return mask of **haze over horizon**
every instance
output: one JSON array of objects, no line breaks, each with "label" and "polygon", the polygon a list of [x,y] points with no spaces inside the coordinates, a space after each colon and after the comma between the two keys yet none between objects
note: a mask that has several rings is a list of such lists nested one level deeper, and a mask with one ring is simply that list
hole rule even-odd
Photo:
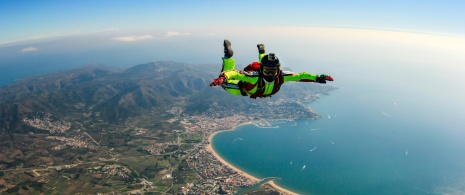
[{"label": "haze over horizon", "polygon": [[[327,63],[333,55],[346,56],[354,55],[354,47],[369,45],[380,40],[390,46],[402,48],[411,46],[415,53],[420,50],[412,47],[442,47],[446,52],[459,53],[465,52],[461,46],[465,37],[465,14],[461,11],[465,6],[464,2],[455,0],[443,1],[404,1],[376,2],[356,1],[350,2],[337,0],[320,2],[298,0],[284,3],[278,0],[268,1],[237,1],[233,3],[210,1],[195,2],[175,1],[144,1],[135,2],[126,1],[85,1],[71,2],[35,1],[22,2],[10,1],[0,3],[0,26],[8,28],[2,28],[0,39],[0,68],[29,64],[30,67],[34,61],[43,63],[34,66],[52,66],[56,68],[88,64],[106,64],[112,66],[131,66],[136,64],[159,60],[169,60],[190,63],[217,63],[222,54],[221,41],[226,38],[232,41],[239,62],[245,64],[255,59],[255,44],[264,43],[271,52],[278,53],[282,58],[301,51],[310,60]],[[292,62],[295,57],[286,57]],[[86,55],[85,59],[79,55]]]}]

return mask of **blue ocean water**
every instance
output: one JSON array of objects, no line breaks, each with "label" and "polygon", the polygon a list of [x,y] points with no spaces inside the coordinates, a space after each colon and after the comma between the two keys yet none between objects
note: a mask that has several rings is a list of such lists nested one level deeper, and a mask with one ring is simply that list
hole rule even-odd
[{"label": "blue ocean water", "polygon": [[448,108],[451,103],[461,108],[460,102],[451,102],[448,92],[437,95],[428,95],[431,90],[427,88],[423,90],[418,87],[412,89],[410,85],[402,85],[402,82],[390,82],[390,86],[376,81],[365,84],[360,80],[347,78],[347,82],[336,86],[340,88],[309,105],[323,117],[317,120],[274,121],[275,128],[259,128],[252,125],[239,126],[236,130],[219,133],[213,139],[212,143],[215,150],[226,160],[241,169],[259,178],[278,177],[283,179],[274,181],[280,186],[302,194],[458,194],[465,193],[465,156],[462,130],[464,126],[459,120],[462,114]]}]

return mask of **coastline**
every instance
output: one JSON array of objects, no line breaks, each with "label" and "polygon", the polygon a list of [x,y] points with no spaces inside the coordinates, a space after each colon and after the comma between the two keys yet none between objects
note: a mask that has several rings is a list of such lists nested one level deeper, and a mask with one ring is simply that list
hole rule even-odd
[{"label": "coastline", "polygon": [[[241,175],[255,182],[260,182],[262,179],[257,178],[247,173],[232,165],[225,160],[219,156],[213,148],[212,143],[212,138],[217,134],[224,131],[218,131],[211,133],[208,138],[208,143],[206,146],[206,150],[213,154],[219,161],[228,166],[235,171]],[[286,189],[279,186],[272,180],[265,183],[271,186],[281,194],[290,195],[297,195],[299,194]],[[228,130],[226,131],[231,131],[235,129],[240,126],[252,124],[253,126],[254,122],[244,122],[246,123],[242,123],[233,129]],[[278,119],[281,120],[290,120],[288,119]]]},{"label": "coastline", "polygon": [[208,143],[206,146],[206,150],[213,154],[220,162],[228,166],[235,171],[241,175],[255,182],[258,182],[262,179],[259,179],[243,171],[232,165],[219,156],[213,149],[211,142],[214,135],[222,131],[217,131],[211,134],[210,135],[208,139]]},{"label": "coastline", "polygon": [[290,195],[299,195],[296,193],[286,189],[279,186],[272,180],[267,182],[267,183],[273,187],[275,189],[281,194]]}]

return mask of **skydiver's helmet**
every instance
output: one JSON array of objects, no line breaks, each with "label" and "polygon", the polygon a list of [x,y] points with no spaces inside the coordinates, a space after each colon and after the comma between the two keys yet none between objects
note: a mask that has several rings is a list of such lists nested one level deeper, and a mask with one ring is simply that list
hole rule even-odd
[{"label": "skydiver's helmet", "polygon": [[280,65],[279,60],[275,54],[273,53],[269,53],[269,54],[264,56],[261,61],[260,70],[260,75],[261,73],[263,77],[266,82],[273,82],[277,77],[280,70]]}]

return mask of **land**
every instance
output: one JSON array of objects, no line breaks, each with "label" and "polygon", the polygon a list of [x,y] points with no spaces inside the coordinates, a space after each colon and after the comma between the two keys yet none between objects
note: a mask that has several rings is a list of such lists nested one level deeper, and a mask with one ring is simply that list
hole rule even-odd
[{"label": "land", "polygon": [[[5,194],[155,194],[234,194],[240,186],[256,185],[259,179],[254,178],[222,161],[209,146],[209,137],[219,131],[235,129],[238,125],[250,123],[267,127],[267,121],[274,119],[319,119],[319,115],[306,105],[335,88],[315,86],[310,89],[303,90],[298,86],[289,85],[289,91],[283,90],[273,98],[252,100],[245,97],[234,97],[217,88],[207,88],[209,80],[197,75],[190,65],[175,64],[171,66],[161,63],[136,66],[128,70],[109,70],[100,66],[63,72],[58,74],[46,75],[20,81],[16,84],[2,88],[0,92],[0,151],[0,193]],[[262,187],[262,193],[278,192],[278,187],[267,184]],[[160,83],[159,78],[167,78],[166,73],[177,78],[190,78],[186,80],[170,80]],[[156,75],[162,69],[166,74]],[[189,72],[189,77],[183,76],[183,72]],[[166,67],[177,67],[172,69]]]}]

